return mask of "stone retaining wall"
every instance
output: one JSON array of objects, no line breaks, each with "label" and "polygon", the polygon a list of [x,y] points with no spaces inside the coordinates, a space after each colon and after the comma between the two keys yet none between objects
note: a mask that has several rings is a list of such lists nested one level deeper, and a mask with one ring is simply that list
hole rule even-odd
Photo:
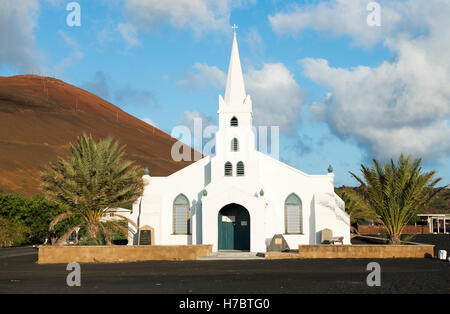
[{"label": "stone retaining wall", "polygon": [[212,245],[176,245],[172,246],[73,246],[63,247],[39,246],[38,261],[39,264],[52,264],[76,262],[83,263],[91,263],[100,262],[104,263],[121,262],[131,262],[157,260],[194,260],[198,257],[208,256],[212,250]]},{"label": "stone retaining wall", "polygon": [[338,258],[418,258],[433,257],[434,245],[424,245],[420,244],[418,245],[299,245],[299,253],[287,253],[269,252],[265,254],[265,259],[293,259]]}]

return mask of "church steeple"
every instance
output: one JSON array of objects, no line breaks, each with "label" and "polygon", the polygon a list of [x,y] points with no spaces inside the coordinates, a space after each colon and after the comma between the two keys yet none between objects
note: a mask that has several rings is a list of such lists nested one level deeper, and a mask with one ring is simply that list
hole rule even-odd
[{"label": "church steeple", "polygon": [[230,105],[236,105],[238,106],[243,104],[246,97],[243,75],[240,60],[238,46],[236,35],[236,26],[233,26],[234,30],[234,36],[229,67],[228,74],[225,96],[225,104]]},{"label": "church steeple", "polygon": [[246,94],[236,35],[236,25],[233,25],[234,34],[225,95],[225,99],[219,94],[219,108],[218,112],[219,120],[219,128],[216,134],[216,141],[215,145],[217,158],[214,167],[216,168],[215,173],[223,178],[224,165],[232,165],[232,169],[235,169],[232,176],[242,176],[244,164],[245,166],[245,173],[251,173],[255,169],[249,162],[249,154],[255,150],[255,138],[252,126],[252,101],[250,95]]}]

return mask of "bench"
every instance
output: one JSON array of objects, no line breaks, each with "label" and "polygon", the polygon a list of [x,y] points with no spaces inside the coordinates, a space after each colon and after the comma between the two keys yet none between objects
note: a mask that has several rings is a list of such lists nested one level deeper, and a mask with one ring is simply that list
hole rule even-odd
[{"label": "bench", "polygon": [[330,241],[330,244],[334,244],[339,243],[343,245],[343,241],[344,237],[342,236],[340,237],[332,237]]}]

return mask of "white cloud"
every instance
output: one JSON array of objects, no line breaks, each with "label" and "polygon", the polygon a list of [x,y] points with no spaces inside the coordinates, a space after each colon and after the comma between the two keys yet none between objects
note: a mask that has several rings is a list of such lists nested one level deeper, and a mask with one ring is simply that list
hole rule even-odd
[{"label": "white cloud", "polygon": [[245,81],[247,92],[251,95],[253,102],[253,108],[255,123],[259,125],[276,126],[280,126],[280,130],[288,132],[295,130],[299,121],[299,115],[303,104],[304,94],[302,90],[295,80],[292,74],[284,64],[280,63],[265,63],[261,70],[251,69],[245,74]]},{"label": "white cloud", "polygon": [[184,79],[178,82],[178,84],[187,90],[190,90],[200,88],[203,86],[213,86],[221,90],[225,89],[226,81],[226,74],[217,67],[204,64],[196,63],[193,67],[194,71],[188,71],[185,75]]},{"label": "white cloud", "polygon": [[35,0],[2,0],[0,3],[0,41],[1,45],[0,54],[0,67],[4,65],[9,65],[21,70],[26,71],[37,70],[38,67],[35,56],[35,40],[33,30],[35,28],[39,9],[39,3]]},{"label": "white cloud", "polygon": [[[304,93],[287,67],[281,63],[265,63],[261,69],[257,69],[251,68],[244,74],[246,90],[251,95],[253,102],[253,108],[255,123],[259,125],[276,126],[280,126],[280,130],[288,132],[293,131],[299,121],[299,114],[303,104]],[[217,67],[204,64],[194,64],[195,72],[188,72],[185,78],[178,83],[188,89],[200,88],[202,86],[213,86],[223,93],[226,85],[226,74]]]},{"label": "white cloud", "polygon": [[[392,27],[380,38],[388,48],[396,54],[395,60],[387,61],[376,67],[359,66],[349,69],[330,66],[327,60],[319,59],[305,59],[300,61],[307,77],[316,82],[326,86],[331,90],[324,102],[313,104],[312,109],[320,119],[327,122],[335,133],[342,138],[351,137],[356,138],[358,142],[366,147],[371,155],[380,158],[396,157],[401,151],[423,157],[430,161],[447,157],[450,152],[450,87],[450,57],[448,53],[450,46],[450,35],[447,31],[450,27],[450,3],[446,1],[432,0],[426,2],[410,0],[403,2],[403,11],[395,11],[402,17],[397,21],[402,28]],[[349,28],[342,31],[356,39],[365,37]],[[340,5],[349,1],[331,1],[334,5],[339,4],[330,12],[338,16]],[[310,10],[309,20],[321,14],[318,6]],[[335,22],[330,20],[328,24],[324,20],[322,28],[332,28]],[[409,32],[404,31],[410,20],[414,20],[415,25],[409,25]],[[382,8],[386,10],[393,9],[388,1]],[[420,27],[421,35],[417,37],[417,31]]]},{"label": "white cloud", "polygon": [[65,0],[44,0],[48,3],[53,6],[58,6],[66,2]]},{"label": "white cloud", "polygon": [[56,64],[53,68],[52,72],[54,72],[56,76],[62,76],[65,70],[70,67],[79,62],[84,57],[84,53],[82,51],[81,47],[78,42],[73,39],[64,32],[60,30],[58,33],[69,48],[73,49],[72,50],[71,54]]},{"label": "white cloud", "polygon": [[119,32],[125,41],[127,45],[128,49],[129,48],[136,46],[140,44],[138,37],[136,28],[132,25],[130,24],[120,23],[117,28]]},{"label": "white cloud", "polygon": [[4,65],[10,66],[20,71],[38,73],[49,71],[41,66],[37,57],[34,32],[40,12],[40,3],[44,2],[54,6],[60,5],[63,0],[46,0],[41,2],[38,0],[0,0],[0,41],[1,45],[0,54],[0,68]]},{"label": "white cloud", "polygon": [[246,3],[254,3],[254,1],[236,0],[218,0],[214,1],[206,0],[173,0],[169,1],[153,0],[126,0],[125,7],[127,14],[130,19],[130,23],[140,30],[153,30],[158,28],[162,25],[169,25],[178,29],[187,29],[191,30],[198,36],[210,31],[230,32],[230,25],[229,21],[231,9],[236,6],[240,6]]},{"label": "white cloud", "polygon": [[399,30],[410,25],[411,21],[402,20],[399,12],[406,9],[400,1],[384,0],[377,0],[381,5],[381,19],[382,27],[372,27],[367,24],[367,16],[371,13],[367,10],[368,0],[330,0],[309,5],[297,6],[289,12],[278,13],[269,17],[269,21],[274,31],[279,34],[295,35],[306,29],[310,29],[324,33],[328,35],[351,35],[355,42],[361,45],[368,46],[375,44],[394,30]]},{"label": "white cloud", "polygon": [[198,151],[202,151],[206,155],[210,155],[214,152],[215,139],[214,135],[217,130],[217,125],[212,117],[206,115],[195,111],[185,110],[180,125],[189,129],[190,134],[185,134],[186,138],[181,139],[185,144],[189,145]]},{"label": "white cloud", "polygon": [[185,111],[184,111],[182,119],[180,123],[184,126],[188,127],[191,131],[193,134],[195,127],[195,123],[201,124],[202,129],[203,129],[209,126],[213,126],[216,125],[213,118],[204,114],[194,111],[187,110]]},{"label": "white cloud", "polygon": [[251,51],[254,55],[260,55],[263,53],[264,49],[264,41],[262,37],[256,28],[253,28],[249,30],[245,39]]}]

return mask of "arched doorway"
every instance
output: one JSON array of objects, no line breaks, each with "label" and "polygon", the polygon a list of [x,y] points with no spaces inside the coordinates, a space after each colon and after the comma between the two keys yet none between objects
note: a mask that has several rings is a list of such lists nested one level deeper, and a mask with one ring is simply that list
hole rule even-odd
[{"label": "arched doorway", "polygon": [[229,204],[221,209],[218,215],[218,250],[235,250],[250,251],[250,215],[246,208],[237,204]]}]

